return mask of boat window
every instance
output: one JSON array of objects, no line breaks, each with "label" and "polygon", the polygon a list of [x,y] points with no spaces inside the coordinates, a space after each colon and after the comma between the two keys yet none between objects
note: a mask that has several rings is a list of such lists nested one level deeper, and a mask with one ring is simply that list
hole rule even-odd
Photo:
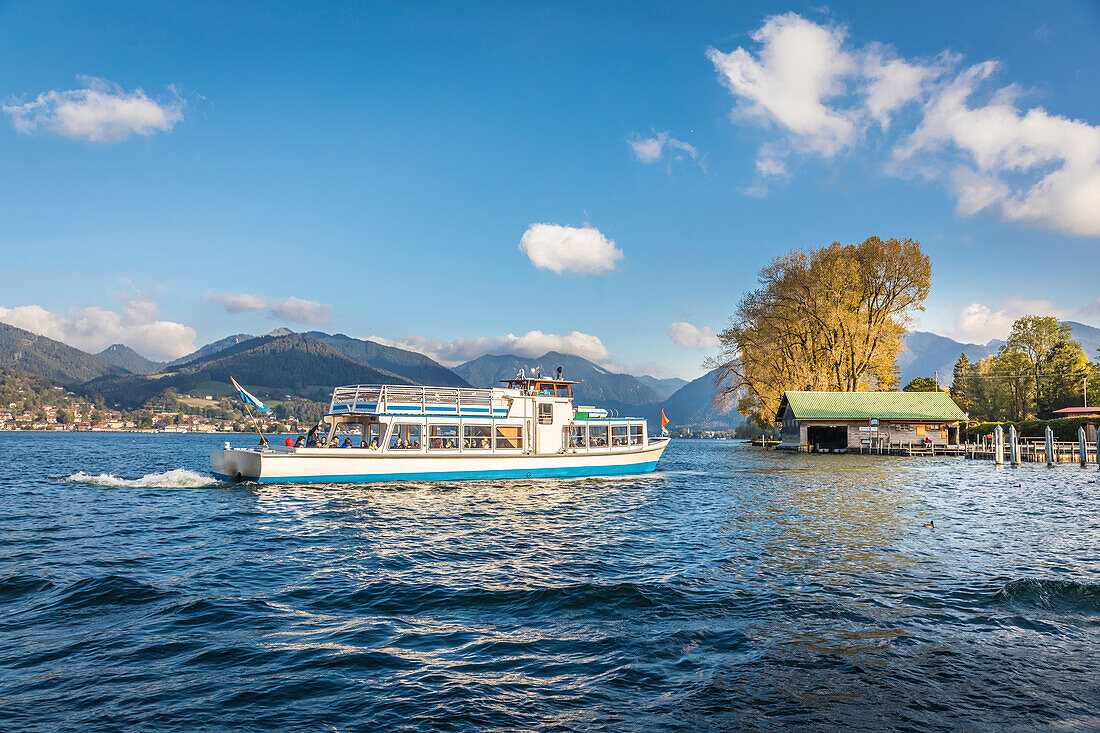
[{"label": "boat window", "polygon": [[538,394],[541,396],[554,396],[555,392],[553,384],[545,383],[539,383],[538,388]]},{"label": "boat window", "polygon": [[556,385],[556,397],[563,397],[567,398],[570,397],[570,390],[569,385]]},{"label": "boat window", "polygon": [[428,443],[429,449],[436,450],[458,450],[458,425],[453,424],[439,425],[434,424],[429,426],[429,438]]},{"label": "boat window", "polygon": [[522,426],[516,425],[501,425],[496,427],[496,449],[520,449],[523,447],[522,434]]},{"label": "boat window", "polygon": [[568,428],[568,444],[570,448],[587,448],[587,428],[583,425],[575,425]]},{"label": "boat window", "polygon": [[538,407],[538,424],[548,425],[553,423],[553,407],[551,403],[540,403]]},{"label": "boat window", "polygon": [[372,423],[367,426],[367,432],[362,442],[362,447],[376,450],[381,447],[382,442],[381,433],[381,425],[378,423]]},{"label": "boat window", "polygon": [[630,445],[634,446],[643,444],[643,425],[639,424],[632,424],[630,427]]},{"label": "boat window", "polygon": [[489,425],[465,425],[463,428],[463,449],[491,449],[492,427]]},{"label": "boat window", "polygon": [[591,447],[607,447],[608,430],[607,425],[589,425],[590,438],[589,443]]},{"label": "boat window", "polygon": [[612,447],[619,447],[628,445],[628,425],[614,425],[612,428]]},{"label": "boat window", "polygon": [[390,450],[418,450],[421,446],[421,434],[422,426],[417,424],[397,424],[392,428],[389,444]]}]

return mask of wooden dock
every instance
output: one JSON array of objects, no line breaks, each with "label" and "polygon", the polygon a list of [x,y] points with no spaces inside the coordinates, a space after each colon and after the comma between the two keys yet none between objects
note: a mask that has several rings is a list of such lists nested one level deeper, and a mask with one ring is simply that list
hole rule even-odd
[{"label": "wooden dock", "polygon": [[[861,446],[859,453],[869,453],[875,455],[908,456],[952,456],[978,460],[996,460],[993,446],[987,443],[970,443],[954,445],[935,445],[927,446],[915,441],[878,444],[871,447]],[[1021,462],[1047,462],[1044,442],[1040,439],[1021,440],[1019,445]],[[1077,442],[1053,442],[1054,463],[1080,463],[1082,456]],[[1094,446],[1089,446],[1086,450],[1086,462],[1094,465],[1097,461],[1097,453]],[[1008,454],[1006,447],[1005,456],[1007,462]]]}]

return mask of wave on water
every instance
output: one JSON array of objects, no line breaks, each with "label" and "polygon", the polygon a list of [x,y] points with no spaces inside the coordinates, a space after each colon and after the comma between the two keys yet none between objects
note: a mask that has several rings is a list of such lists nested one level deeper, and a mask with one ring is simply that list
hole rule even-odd
[{"label": "wave on water", "polygon": [[209,486],[220,482],[209,475],[185,469],[173,469],[165,472],[148,474],[139,478],[131,479],[124,478],[107,473],[95,474],[89,474],[81,472],[64,477],[64,480],[73,483],[79,483],[110,487],[135,488],[193,488]]},{"label": "wave on water", "polygon": [[994,596],[994,600],[1020,603],[1046,609],[1093,613],[1100,613],[1100,585],[1059,580],[1021,579],[1010,582]]}]

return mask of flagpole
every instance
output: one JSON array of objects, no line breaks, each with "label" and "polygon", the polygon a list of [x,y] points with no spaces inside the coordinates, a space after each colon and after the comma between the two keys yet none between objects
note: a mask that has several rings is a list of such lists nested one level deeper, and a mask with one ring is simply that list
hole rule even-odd
[{"label": "flagpole", "polygon": [[258,425],[247,403],[245,403],[247,413],[252,421],[255,428],[261,439],[261,443],[264,445],[269,445]]}]

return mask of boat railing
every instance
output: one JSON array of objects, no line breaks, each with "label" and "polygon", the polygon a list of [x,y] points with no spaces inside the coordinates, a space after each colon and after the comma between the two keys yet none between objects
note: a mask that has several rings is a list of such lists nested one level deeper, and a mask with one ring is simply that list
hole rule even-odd
[{"label": "boat railing", "polygon": [[378,414],[389,412],[412,414],[472,414],[491,415],[508,412],[505,407],[493,408],[493,389],[455,388],[441,387],[393,385],[350,385],[335,388],[329,410],[333,414]]}]

